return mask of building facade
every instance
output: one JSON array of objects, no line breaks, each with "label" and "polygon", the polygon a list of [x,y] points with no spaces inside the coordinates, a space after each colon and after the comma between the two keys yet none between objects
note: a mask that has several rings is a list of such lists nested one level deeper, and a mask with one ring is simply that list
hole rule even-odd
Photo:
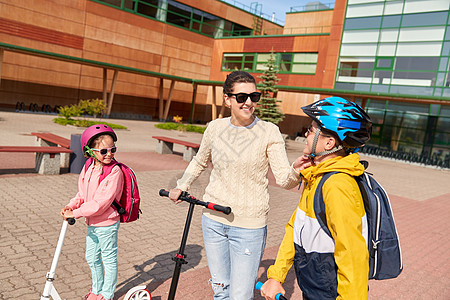
[{"label": "building facade", "polygon": [[[450,20],[448,0],[348,0],[339,57],[338,69],[334,88],[340,90],[360,91],[376,94],[433,96],[438,98],[450,96],[449,60],[450,50]],[[448,157],[449,147],[450,107],[446,105],[420,103],[407,103],[369,99],[366,107],[374,122],[374,133],[370,144],[399,152],[418,154],[422,153],[428,156],[443,158]]]},{"label": "building facade", "polygon": [[366,108],[374,122],[374,133],[368,148],[444,161],[450,157],[450,90],[449,81],[450,33],[449,0],[337,0],[333,3],[312,3],[288,12],[283,25],[261,15],[257,5],[246,9],[218,0],[138,0],[14,1],[0,0],[0,109],[64,106],[77,103],[81,99],[103,98],[109,105],[111,116],[123,116],[147,119],[166,119],[178,115],[193,122],[205,123],[228,112],[223,110],[221,84],[229,72],[236,69],[250,72],[257,78],[261,75],[271,52],[275,57],[280,79],[278,97],[286,117],[280,124],[281,131],[295,138],[310,122],[299,108],[318,99],[331,95],[340,96],[359,103]]}]

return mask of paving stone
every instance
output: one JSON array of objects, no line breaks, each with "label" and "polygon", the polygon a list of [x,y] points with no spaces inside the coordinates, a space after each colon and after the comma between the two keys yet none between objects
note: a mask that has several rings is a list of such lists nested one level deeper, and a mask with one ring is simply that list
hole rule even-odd
[{"label": "paving stone", "polygon": [[[159,188],[173,188],[187,165],[180,155],[160,155],[153,152],[156,141],[152,141],[151,135],[164,135],[199,143],[202,135],[194,133],[167,132],[154,127],[155,122],[120,120],[108,120],[128,126],[129,130],[118,132],[120,146],[117,158],[133,168],[137,173],[142,200],[143,218],[131,224],[121,224],[119,235],[119,277],[115,299],[121,299],[129,289],[137,285],[144,284],[149,288],[154,299],[167,299],[174,267],[173,257],[179,248],[188,208],[187,204],[174,205],[171,201],[158,195]],[[450,246],[450,229],[447,221],[450,214],[450,171],[427,168],[364,156],[370,163],[369,169],[384,186],[390,194],[403,252],[404,271],[397,279],[370,282],[369,299],[447,299],[450,294],[450,257],[447,253]],[[78,174],[64,174],[56,176],[19,173],[10,173],[18,165],[34,164],[33,156],[22,157],[4,156],[0,154],[0,203],[3,208],[0,212],[0,270],[0,299],[37,299],[43,291],[46,273],[49,271],[62,223],[58,212],[77,192]],[[75,225],[69,227],[56,273],[55,287],[63,299],[81,299],[89,290],[91,284],[90,271],[84,257],[86,225],[80,218]],[[188,264],[182,266],[176,299],[212,299],[212,292],[208,283],[209,275],[201,231],[201,208],[195,208],[186,249]],[[268,233],[267,244],[260,270],[260,280],[265,280],[265,271],[274,260],[284,233],[284,226],[296,207],[300,195],[297,189],[287,191],[275,186],[273,176],[269,174],[269,188],[271,208],[268,219]],[[26,145],[35,141],[30,137],[22,134],[34,131],[49,131],[67,137],[82,130],[57,125],[51,122],[51,116],[40,117],[33,119],[36,115],[0,112],[0,118],[17,130],[14,134],[0,135],[0,145]],[[289,299],[301,299],[301,295],[292,269],[284,285]],[[209,180],[208,168],[197,180],[189,193],[200,199]],[[302,150],[303,144],[287,140],[288,156],[291,162]],[[255,300],[262,300],[261,296],[255,295]]]}]

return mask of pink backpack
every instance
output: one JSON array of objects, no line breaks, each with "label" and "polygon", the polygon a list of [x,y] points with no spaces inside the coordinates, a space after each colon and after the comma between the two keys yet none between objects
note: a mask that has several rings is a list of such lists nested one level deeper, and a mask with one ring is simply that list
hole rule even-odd
[{"label": "pink backpack", "polygon": [[[139,209],[140,203],[140,199],[136,176],[133,170],[124,164],[114,160],[112,163],[103,166],[103,171],[99,179],[99,183],[111,173],[112,169],[115,165],[119,165],[124,175],[124,183],[122,195],[119,203],[113,200],[112,206],[114,206],[117,210],[120,215],[120,221],[124,223],[135,221],[139,218],[139,214],[143,212]],[[93,158],[89,158],[85,164],[85,172],[88,168],[93,162]]]}]

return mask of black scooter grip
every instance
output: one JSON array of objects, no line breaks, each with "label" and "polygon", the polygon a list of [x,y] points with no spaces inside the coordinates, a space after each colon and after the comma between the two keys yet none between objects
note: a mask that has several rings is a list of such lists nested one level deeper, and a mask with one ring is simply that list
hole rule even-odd
[{"label": "black scooter grip", "polygon": [[207,204],[207,208],[210,209],[217,211],[223,212],[224,214],[229,215],[231,212],[231,208],[229,207],[227,207],[216,204],[210,202],[206,202]]},{"label": "black scooter grip", "polygon": [[74,218],[68,218],[67,220],[69,225],[74,225],[76,221]]},{"label": "black scooter grip", "polygon": [[169,191],[165,190],[166,189],[162,189],[159,191],[159,195],[162,196],[168,197],[169,195]]},{"label": "black scooter grip", "polygon": [[[229,207],[222,206],[214,203],[208,202],[204,202],[199,200],[194,197],[190,196],[187,192],[183,191],[178,198],[180,200],[186,201],[197,205],[201,205],[209,209],[222,212],[227,215],[231,213],[231,208]],[[168,197],[170,192],[164,189],[159,190],[159,195],[162,196]]]}]

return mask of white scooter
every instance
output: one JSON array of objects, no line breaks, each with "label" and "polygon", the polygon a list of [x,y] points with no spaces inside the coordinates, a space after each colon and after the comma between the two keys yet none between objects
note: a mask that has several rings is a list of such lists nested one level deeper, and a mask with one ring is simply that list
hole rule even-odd
[{"label": "white scooter", "polygon": [[60,256],[66,233],[68,224],[72,225],[75,223],[75,219],[69,217],[68,221],[64,220],[54,255],[51,267],[49,271],[46,276],[46,282],[43,293],[40,300],[46,300],[50,299],[50,297],[54,300],[61,300],[61,299],[53,284],[55,277],[55,273],[58,262]]},{"label": "white scooter", "polygon": [[[46,282],[43,293],[40,300],[47,300],[51,299],[56,300],[62,300],[54,286],[55,274],[58,262],[62,249],[68,225],[68,224],[72,225],[75,224],[75,219],[71,218],[63,221],[63,224],[60,233],[50,270],[46,276]],[[139,286],[135,287],[128,291],[123,300],[151,300],[151,294],[147,291],[145,286]]]}]

